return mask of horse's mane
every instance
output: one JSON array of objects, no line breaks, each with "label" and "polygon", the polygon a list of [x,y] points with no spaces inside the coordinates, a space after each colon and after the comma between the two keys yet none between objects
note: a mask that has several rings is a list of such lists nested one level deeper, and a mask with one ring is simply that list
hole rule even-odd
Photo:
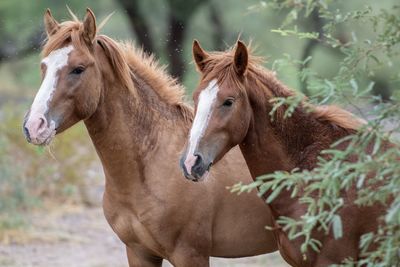
[{"label": "horse's mane", "polygon": [[148,55],[141,49],[135,48],[133,44],[129,42],[117,42],[104,35],[100,35],[96,37],[97,42],[102,46],[115,71],[120,74],[129,73],[129,80],[122,78],[121,80],[127,88],[131,88],[132,79],[131,75],[139,77],[151,86],[158,96],[165,102],[170,105],[176,106],[181,112],[185,120],[191,121],[193,116],[193,111],[184,101],[184,89],[177,81],[177,80],[168,75],[165,69],[165,66],[160,66],[153,55]]},{"label": "horse's mane", "polygon": [[[248,62],[248,66],[246,72],[248,87],[253,90],[256,88],[262,88],[263,93],[257,92],[259,99],[265,98],[266,94],[269,98],[282,97],[287,97],[295,95],[294,91],[290,89],[277,79],[276,73],[261,66],[264,61],[263,57],[254,56],[251,45],[247,47],[249,51]],[[204,78],[208,81],[218,76],[219,82],[227,80],[241,90],[245,90],[240,79],[236,73],[233,63],[235,50],[234,47],[224,52],[211,52],[208,57],[204,60]],[[305,100],[300,103],[300,107],[306,107],[311,111],[311,115],[317,120],[321,122],[327,122],[343,128],[357,130],[366,122],[351,113],[339,107],[332,105],[315,106]],[[284,109],[280,107],[277,111],[278,120],[283,119]]]},{"label": "horse's mane", "polygon": [[[136,75],[148,84],[163,101],[170,105],[176,106],[180,111],[185,121],[191,121],[193,116],[192,108],[184,103],[184,88],[173,78],[167,74],[164,67],[159,65],[152,55],[149,56],[140,49],[135,48],[131,43],[125,42],[117,42],[110,38],[104,35],[97,35],[95,41],[103,48],[107,58],[112,66],[114,73],[118,78],[122,85],[136,95],[137,93],[132,80]],[[83,23],[73,16],[74,21],[67,21],[60,24],[60,29],[52,36],[48,39],[43,48],[42,55],[46,56],[54,50],[65,45],[66,43],[71,42],[77,48],[89,52],[89,50],[83,38]]]}]

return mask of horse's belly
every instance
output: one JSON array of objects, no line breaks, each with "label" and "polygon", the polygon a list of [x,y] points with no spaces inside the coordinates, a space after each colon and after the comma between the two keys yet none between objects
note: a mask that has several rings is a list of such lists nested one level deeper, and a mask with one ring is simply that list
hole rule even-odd
[{"label": "horse's belly", "polygon": [[242,240],[242,242],[235,240],[232,242],[225,242],[218,244],[212,244],[214,245],[211,256],[218,257],[234,258],[254,256],[272,252],[271,251],[267,243],[270,240],[265,240],[266,242],[260,242],[257,240]]}]

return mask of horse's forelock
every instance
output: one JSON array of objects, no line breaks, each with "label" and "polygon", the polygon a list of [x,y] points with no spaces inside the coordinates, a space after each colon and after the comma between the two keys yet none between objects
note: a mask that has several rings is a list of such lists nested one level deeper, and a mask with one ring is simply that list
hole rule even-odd
[{"label": "horse's forelock", "polygon": [[[245,89],[243,85],[243,79],[237,73],[235,69],[234,64],[235,47],[232,47],[227,50],[223,52],[209,52],[208,57],[204,61],[205,66],[203,72],[204,81],[210,81],[217,78],[219,84],[226,83],[233,86],[242,93]],[[247,72],[251,71],[256,68],[265,60],[261,57],[253,56],[253,49],[250,45],[246,48],[250,51],[249,52]]]},{"label": "horse's forelock", "polygon": [[82,22],[78,21],[66,21],[60,24],[60,28],[55,34],[51,36],[47,39],[42,51],[42,56],[44,57],[48,56],[51,52],[60,48],[64,46],[69,43],[73,44],[74,48],[82,51],[89,52],[89,48],[83,39],[83,26]]}]

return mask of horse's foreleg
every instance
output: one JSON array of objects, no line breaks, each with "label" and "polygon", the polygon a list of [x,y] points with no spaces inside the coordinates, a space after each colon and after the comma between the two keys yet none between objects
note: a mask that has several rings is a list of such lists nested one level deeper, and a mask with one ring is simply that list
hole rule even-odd
[{"label": "horse's foreleg", "polygon": [[127,255],[128,259],[129,267],[161,267],[163,259],[159,257],[150,254],[140,247],[133,247],[133,248],[126,246]]}]

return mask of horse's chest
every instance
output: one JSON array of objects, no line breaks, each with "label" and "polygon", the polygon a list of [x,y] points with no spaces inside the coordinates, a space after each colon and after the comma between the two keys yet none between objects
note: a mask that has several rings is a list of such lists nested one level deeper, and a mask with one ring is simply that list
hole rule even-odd
[{"label": "horse's chest", "polygon": [[150,224],[146,224],[141,221],[135,214],[135,213],[128,209],[122,207],[116,203],[114,203],[104,200],[103,206],[106,219],[110,225],[114,232],[115,232],[122,242],[129,246],[133,244],[142,246],[153,252],[157,254],[163,254],[163,246],[160,244],[153,238],[155,235],[152,230]]},{"label": "horse's chest", "polygon": [[285,260],[287,262],[292,266],[309,266],[309,264],[303,260],[302,256],[300,252],[300,246],[297,246],[298,240],[297,241],[293,240],[289,240],[289,239],[284,231],[278,230],[276,234],[276,240],[278,240],[278,248],[281,255]]}]

